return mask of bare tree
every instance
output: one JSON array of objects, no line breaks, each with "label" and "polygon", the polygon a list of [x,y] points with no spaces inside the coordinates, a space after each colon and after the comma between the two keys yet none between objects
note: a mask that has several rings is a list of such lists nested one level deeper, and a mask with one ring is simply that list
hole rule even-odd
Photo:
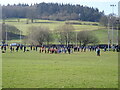
[{"label": "bare tree", "polygon": [[74,29],[72,25],[67,24],[63,24],[65,25],[62,25],[58,27],[57,26],[58,39],[61,43],[61,44],[66,43],[67,47],[69,44],[69,43],[73,42],[74,33]]},{"label": "bare tree", "polygon": [[53,40],[52,35],[50,32],[51,31],[47,28],[39,26],[40,27],[30,27],[30,28],[27,38],[28,38],[28,42],[32,44],[35,43],[33,44],[37,44],[42,45],[46,43],[49,44],[49,42],[51,42]]},{"label": "bare tree", "polygon": [[113,25],[115,29],[116,26],[115,23],[117,18],[112,14],[107,15],[109,16],[102,16],[100,20],[100,24],[106,27],[108,26],[108,22],[111,28]]},{"label": "bare tree", "polygon": [[102,16],[100,20],[100,24],[106,27],[107,27],[108,23],[108,17],[106,16]]},{"label": "bare tree", "polygon": [[77,40],[79,41],[81,47],[82,43],[85,47],[87,44],[95,44],[99,42],[98,38],[95,36],[89,31],[82,31],[78,32]]}]

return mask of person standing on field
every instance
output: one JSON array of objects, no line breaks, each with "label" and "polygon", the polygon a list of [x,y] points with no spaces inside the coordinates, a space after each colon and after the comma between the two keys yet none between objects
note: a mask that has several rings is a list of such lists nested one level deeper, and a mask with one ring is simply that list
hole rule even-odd
[{"label": "person standing on field", "polygon": [[97,56],[100,56],[100,49],[99,46],[96,50]]},{"label": "person standing on field", "polygon": [[16,52],[18,52],[19,48],[19,46],[16,47]]},{"label": "person standing on field", "polygon": [[104,48],[104,52],[106,52],[107,48],[105,46]]},{"label": "person standing on field", "polygon": [[7,48],[5,45],[4,48],[5,53]]},{"label": "person standing on field", "polygon": [[24,52],[26,52],[26,46],[24,46]]},{"label": "person standing on field", "polygon": [[10,46],[10,52],[14,51],[13,50],[12,46]]},{"label": "person standing on field", "polygon": [[30,49],[32,52],[32,46],[31,44]]},{"label": "person standing on field", "polygon": [[68,52],[70,55],[71,50],[69,46],[68,48]]}]

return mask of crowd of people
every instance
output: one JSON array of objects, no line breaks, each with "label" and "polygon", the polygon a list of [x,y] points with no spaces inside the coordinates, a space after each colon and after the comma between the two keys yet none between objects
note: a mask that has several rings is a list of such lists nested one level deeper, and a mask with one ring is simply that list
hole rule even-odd
[{"label": "crowd of people", "polygon": [[[82,52],[91,51],[89,52],[94,51],[96,51],[98,57],[99,55],[100,57],[100,50],[101,50],[99,46],[80,46],[82,47],[78,46],[72,46],[74,45],[68,46],[63,45],[61,46],[56,46],[58,45],[51,46],[47,46],[41,45],[43,46],[33,45],[27,45],[29,46],[25,45],[21,45],[15,46],[9,45],[11,46],[6,45],[2,45],[1,47],[2,53],[6,53],[7,49],[12,53],[13,52],[17,52],[21,51],[25,52],[32,51],[38,51],[40,53],[50,53],[51,54],[56,53],[54,54],[61,53],[69,53],[70,54],[74,52]],[[115,51],[119,52],[120,51],[120,47],[116,46],[112,46],[111,48],[115,53]],[[107,51],[107,47],[102,48],[104,51],[105,53]]]}]

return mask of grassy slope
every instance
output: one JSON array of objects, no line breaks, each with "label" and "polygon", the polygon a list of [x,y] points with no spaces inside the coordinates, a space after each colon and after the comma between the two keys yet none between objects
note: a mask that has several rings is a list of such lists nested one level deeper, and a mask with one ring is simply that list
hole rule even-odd
[{"label": "grassy slope", "polygon": [[[17,19],[8,19],[6,23],[12,25],[16,26],[17,28],[23,31],[23,35],[26,35],[29,30],[30,27],[33,26],[44,26],[50,28],[50,30],[54,30],[60,25],[65,23],[65,21],[57,21],[47,20],[36,20],[37,23],[34,23],[26,24],[26,19],[20,19],[20,22],[17,22]],[[101,44],[104,43],[105,44],[106,43],[107,45],[108,40],[107,31],[108,30],[101,26],[86,25],[73,25],[75,29],[75,31],[79,31],[88,30],[92,31],[98,38],[99,39]],[[67,22],[74,22],[81,23],[92,24],[96,24],[96,22],[91,22],[77,21],[66,21]],[[116,31],[114,31],[114,41],[115,43],[117,39],[116,38]],[[15,41],[17,40],[13,41],[13,40],[10,42],[19,42],[19,40]],[[112,37],[112,34],[111,35]]]},{"label": "grassy slope", "polygon": [[[5,23],[16,26],[18,29],[22,30],[24,35],[26,35],[26,33],[29,29],[29,27],[34,26],[45,26],[50,28],[50,30],[54,30],[60,25],[65,23],[65,21],[58,21],[44,20],[39,20],[35,21],[38,23],[32,23],[26,24],[26,19],[21,19],[20,23],[19,21],[18,23],[16,19],[9,19],[5,21],[7,22]],[[97,30],[101,28],[105,28],[100,26],[85,25],[73,25],[76,31],[87,30]],[[81,22],[84,23],[89,23],[89,24],[93,22]],[[71,21],[74,22],[79,22],[77,21]],[[93,24],[95,23],[94,21]]]},{"label": "grassy slope", "polygon": [[8,52],[7,54],[3,54],[3,88],[20,88],[18,87],[25,88],[51,88],[73,88],[71,87],[78,88],[116,88],[118,84],[118,58],[118,54],[113,52],[102,52],[102,55],[99,57],[97,57],[95,52],[91,52],[83,53],[85,52],[72,54],[71,55],[65,54],[40,54],[37,52],[29,52],[25,53],[21,52],[15,53],[10,53]]},{"label": "grassy slope", "polygon": [[[107,45],[108,39],[108,30],[106,29],[102,29],[100,30],[96,30],[92,31],[93,34],[97,36],[100,41],[101,44],[105,44],[106,43]],[[114,33],[114,34],[113,38],[114,36],[113,42],[116,43],[117,41],[117,36],[116,38],[117,34],[117,31],[115,29],[113,33]],[[110,38],[112,41],[112,31],[111,33],[112,29],[110,32]]]}]

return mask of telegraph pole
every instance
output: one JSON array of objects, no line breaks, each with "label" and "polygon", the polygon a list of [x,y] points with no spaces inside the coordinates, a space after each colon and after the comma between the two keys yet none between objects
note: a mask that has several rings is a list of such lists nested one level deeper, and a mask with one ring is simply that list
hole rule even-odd
[{"label": "telegraph pole", "polygon": [[8,38],[7,29],[7,25],[5,25],[6,35],[6,44],[8,44]]},{"label": "telegraph pole", "polygon": [[[113,24],[113,20],[112,23],[112,47],[114,43],[114,34],[113,29],[114,31]],[[109,6],[112,7],[112,13],[114,17],[114,7],[117,6],[113,4]]]},{"label": "telegraph pole", "polygon": [[76,32],[76,48],[77,46],[77,30]]},{"label": "telegraph pole", "polygon": [[67,34],[67,48],[68,46],[68,32]]},{"label": "telegraph pole", "polygon": [[110,25],[109,22],[110,24],[110,19],[109,21],[110,18],[108,16],[108,52],[110,48],[109,45],[110,47],[110,31],[109,33],[110,29],[110,27],[109,29]]},{"label": "telegraph pole", "polygon": [[21,29],[20,31],[20,47],[21,45]]}]

